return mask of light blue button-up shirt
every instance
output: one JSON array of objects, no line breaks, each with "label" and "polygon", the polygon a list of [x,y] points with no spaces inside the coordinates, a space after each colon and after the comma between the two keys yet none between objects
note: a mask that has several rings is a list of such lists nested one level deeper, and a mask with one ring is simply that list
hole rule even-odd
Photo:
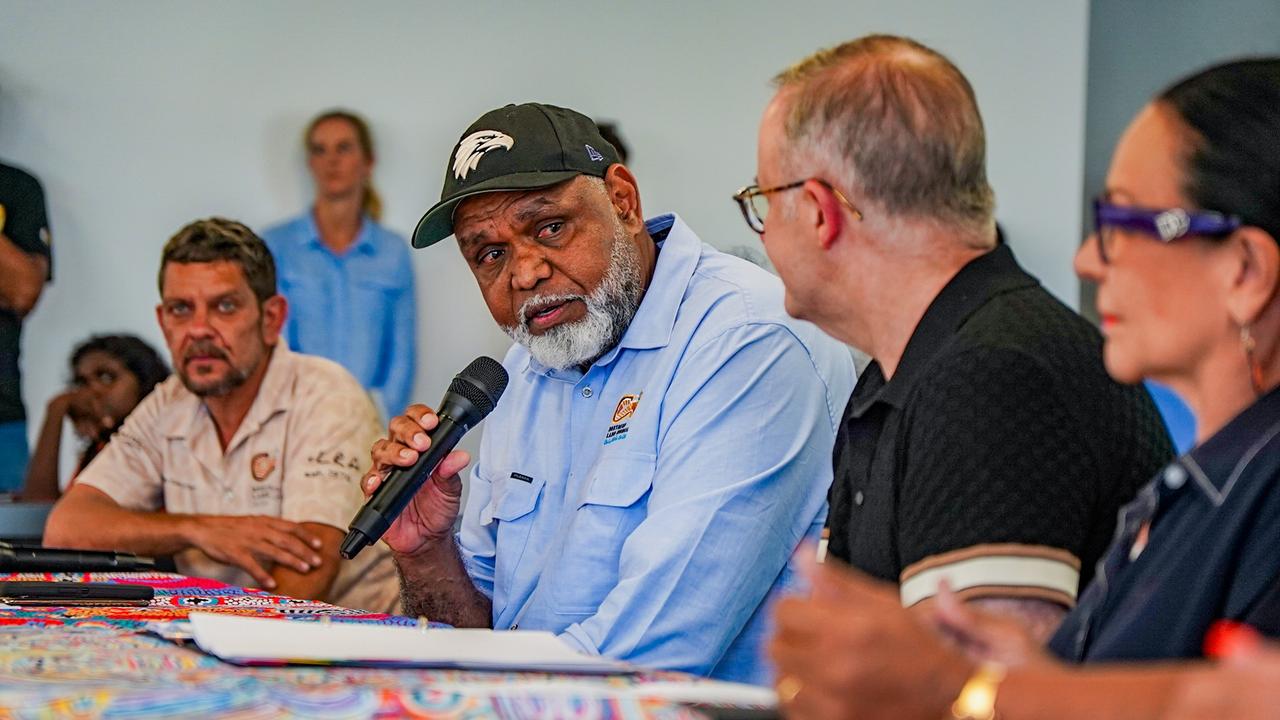
[{"label": "light blue button-up shirt", "polygon": [[493,599],[493,627],[552,630],[580,650],[641,664],[741,681],[767,683],[770,673],[760,653],[769,620],[768,605],[794,579],[787,562],[802,539],[816,537],[825,518],[834,435],[855,378],[848,349],[808,325],[785,316],[781,283],[762,269],[707,246],[674,214],[648,222],[648,230],[660,243],[655,274],[635,317],[619,344],[583,372],[549,372],[517,345],[505,357],[511,383],[486,424],[458,539],[464,563],[476,586]]},{"label": "light blue button-up shirt", "polygon": [[284,333],[289,346],[297,351],[326,357],[344,366],[372,395],[386,417],[401,413],[410,400],[416,361],[416,307],[413,272],[406,240],[365,217],[354,244],[339,256],[322,243],[311,211],[267,230],[262,236],[275,258],[280,292],[290,301]]}]

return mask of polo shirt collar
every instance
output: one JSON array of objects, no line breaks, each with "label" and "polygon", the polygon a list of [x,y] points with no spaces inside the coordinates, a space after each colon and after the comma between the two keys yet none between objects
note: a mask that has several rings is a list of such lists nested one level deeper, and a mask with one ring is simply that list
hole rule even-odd
[{"label": "polo shirt collar", "polygon": [[[1224,500],[1247,465],[1264,445],[1280,430],[1280,387],[1269,392],[1230,421],[1218,432],[1177,461],[1190,473],[1192,482],[1185,483],[1194,486],[1217,504]],[[1166,469],[1166,483],[1168,483],[1168,473]]]},{"label": "polo shirt collar", "polygon": [[[355,240],[346,253],[356,253],[371,254],[376,250],[373,240],[373,223],[367,215],[362,214],[360,227]],[[303,230],[308,243],[317,248],[333,253],[321,240],[317,223],[316,225],[314,206],[303,215]]]},{"label": "polo shirt collar", "polygon": [[[228,447],[228,451],[243,438],[253,434],[271,417],[288,409],[293,376],[291,370],[293,353],[282,340],[275,347],[268,359],[268,367],[253,403]],[[201,420],[208,415],[208,410],[201,398],[183,387],[179,398],[170,406],[166,437],[172,439],[192,439],[202,431]]]},{"label": "polo shirt collar", "polygon": [[[1010,249],[1001,238],[996,248],[970,261],[948,282],[930,304],[910,337],[893,377],[853,406],[852,415],[858,418],[877,402],[885,402],[901,409],[914,386],[924,374],[937,353],[977,310],[998,295],[1015,290],[1037,286],[1039,282],[1019,266]],[[877,361],[868,370],[872,377],[884,377]]]},{"label": "polo shirt collar", "polygon": [[[670,342],[679,310],[701,255],[701,241],[688,225],[676,214],[665,214],[646,221],[646,230],[653,239],[659,250],[653,276],[636,313],[619,343],[595,362],[592,367],[603,367],[612,362],[622,349],[642,350],[664,347]],[[534,373],[568,379],[580,378],[582,373],[572,370],[561,373],[553,373],[530,357],[526,365],[526,370]]]}]

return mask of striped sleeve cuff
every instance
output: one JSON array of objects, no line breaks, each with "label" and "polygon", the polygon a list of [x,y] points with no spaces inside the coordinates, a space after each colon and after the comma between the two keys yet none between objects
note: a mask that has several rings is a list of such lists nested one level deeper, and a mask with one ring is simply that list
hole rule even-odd
[{"label": "striped sleeve cuff", "polygon": [[1073,554],[1059,548],[1017,544],[987,544],[973,546],[928,557],[906,568],[900,576],[900,592],[903,605],[909,607],[937,595],[939,583],[945,579],[953,591],[964,600],[987,597],[1007,597],[1043,599],[1070,608],[1075,606],[1080,576],[1080,561]]}]

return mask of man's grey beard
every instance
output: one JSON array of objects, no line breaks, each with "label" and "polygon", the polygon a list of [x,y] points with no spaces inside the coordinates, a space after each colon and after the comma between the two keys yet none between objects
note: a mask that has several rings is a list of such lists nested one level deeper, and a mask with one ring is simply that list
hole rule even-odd
[{"label": "man's grey beard", "polygon": [[[518,343],[527,348],[534,360],[547,368],[559,370],[588,365],[603,355],[620,341],[638,309],[644,291],[639,255],[631,238],[620,225],[616,230],[609,266],[598,287],[588,295],[560,294],[539,295],[524,301],[518,313],[516,326],[503,326],[503,330]],[[557,325],[536,336],[529,332],[527,310],[536,306],[566,302],[579,299],[586,304],[587,315],[578,321]]]}]

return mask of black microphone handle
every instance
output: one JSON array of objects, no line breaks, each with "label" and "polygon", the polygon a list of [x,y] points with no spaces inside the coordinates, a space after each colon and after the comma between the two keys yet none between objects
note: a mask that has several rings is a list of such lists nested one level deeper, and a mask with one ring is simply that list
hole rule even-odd
[{"label": "black microphone handle", "polygon": [[341,549],[342,557],[349,559],[365,547],[377,541],[417,493],[443,459],[456,445],[469,428],[466,423],[455,421],[452,416],[441,414],[436,428],[430,432],[431,445],[411,467],[393,469],[353,520]]}]

